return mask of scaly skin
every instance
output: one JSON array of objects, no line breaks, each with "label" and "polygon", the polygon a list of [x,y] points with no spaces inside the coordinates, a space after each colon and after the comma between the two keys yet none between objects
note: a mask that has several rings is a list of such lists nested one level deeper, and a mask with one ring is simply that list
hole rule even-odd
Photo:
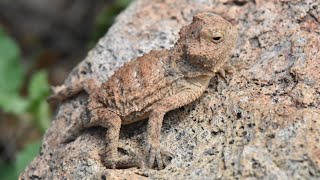
[{"label": "scaly skin", "polygon": [[50,99],[63,100],[74,95],[84,89],[89,95],[89,101],[86,112],[88,118],[84,118],[82,126],[77,127],[73,132],[78,132],[82,129],[94,126],[101,126],[107,128],[106,139],[108,143],[106,150],[106,166],[110,168],[117,168],[124,164],[117,156],[117,149],[121,124],[128,124],[148,118],[146,151],[147,155],[146,162],[147,166],[151,168],[155,165],[161,170],[164,166],[160,149],[160,135],[163,118],[167,112],[185,105],[195,100],[201,96],[208,86],[210,80],[217,72],[221,71],[227,60],[235,44],[237,37],[237,31],[228,21],[217,15],[209,13],[200,13],[193,17],[193,22],[180,30],[180,38],[177,42],[174,47],[169,50],[153,51],[126,64],[117,70],[109,80],[101,84],[93,80],[87,80],[74,84],[69,87],[61,86],[57,88],[55,93]]}]

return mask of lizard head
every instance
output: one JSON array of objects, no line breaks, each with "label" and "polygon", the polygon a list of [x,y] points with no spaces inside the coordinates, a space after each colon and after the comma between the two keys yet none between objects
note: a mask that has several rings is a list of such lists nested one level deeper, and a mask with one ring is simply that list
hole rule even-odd
[{"label": "lizard head", "polygon": [[193,22],[187,26],[183,27],[179,33],[181,38],[177,41],[183,45],[183,50],[190,64],[198,66],[205,68],[209,68],[216,72],[227,60],[230,54],[235,45],[237,38],[238,33],[235,27],[229,22],[220,16],[216,15],[217,14],[203,12],[198,14],[193,18]]}]

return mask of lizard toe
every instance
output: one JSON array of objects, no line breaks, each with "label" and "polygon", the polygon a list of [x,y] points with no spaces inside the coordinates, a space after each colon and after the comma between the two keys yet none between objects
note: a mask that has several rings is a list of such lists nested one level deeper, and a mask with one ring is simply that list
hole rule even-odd
[{"label": "lizard toe", "polygon": [[146,148],[147,157],[146,160],[147,163],[146,164],[148,168],[153,168],[155,167],[160,170],[165,168],[165,166],[167,163],[163,161],[163,157],[162,155],[163,153],[159,145],[148,145]]},{"label": "lizard toe", "polygon": [[148,145],[146,149],[146,152],[148,156],[146,159],[147,159],[147,163],[146,163],[148,168],[152,168],[154,164],[155,160],[155,155],[156,155],[155,151],[156,151],[155,147],[151,145]]},{"label": "lizard toe", "polygon": [[156,162],[159,170],[163,169],[164,168],[163,163],[163,161],[160,149],[157,149],[155,157],[156,157]]}]

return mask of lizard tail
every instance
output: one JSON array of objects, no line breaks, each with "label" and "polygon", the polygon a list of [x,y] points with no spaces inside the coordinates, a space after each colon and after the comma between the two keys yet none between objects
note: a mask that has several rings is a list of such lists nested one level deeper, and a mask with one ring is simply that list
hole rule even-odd
[{"label": "lizard tail", "polygon": [[83,90],[84,90],[82,83],[76,83],[71,86],[67,86],[63,85],[59,86],[51,87],[53,94],[51,95],[47,98],[47,102],[52,103],[60,102],[64,100],[77,94]]},{"label": "lizard tail", "polygon": [[53,103],[60,102],[75,95],[84,90],[89,94],[92,94],[100,85],[101,84],[92,79],[88,79],[74,83],[70,86],[62,85],[61,86],[51,87],[53,94],[47,98],[47,100],[49,103]]}]

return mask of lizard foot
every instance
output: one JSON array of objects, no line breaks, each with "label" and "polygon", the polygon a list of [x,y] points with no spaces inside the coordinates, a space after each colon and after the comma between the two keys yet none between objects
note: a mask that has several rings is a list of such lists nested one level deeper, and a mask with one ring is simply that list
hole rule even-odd
[{"label": "lizard foot", "polygon": [[166,151],[162,150],[161,151],[160,145],[152,144],[154,145],[150,144],[146,146],[146,156],[147,154],[146,163],[147,167],[150,168],[157,167],[158,169],[159,170],[164,169],[170,162],[172,158],[172,154]]},{"label": "lizard foot", "polygon": [[135,167],[142,168],[144,165],[140,158],[134,158],[126,156],[125,157],[117,158],[118,159],[109,158],[105,158],[103,164],[104,164],[106,168],[115,169],[125,169]]},{"label": "lizard foot", "polygon": [[228,74],[232,75],[236,72],[236,68],[229,64],[227,64],[223,66],[218,72],[218,73],[222,79],[223,79],[227,81],[226,77],[227,79],[226,74]]}]

